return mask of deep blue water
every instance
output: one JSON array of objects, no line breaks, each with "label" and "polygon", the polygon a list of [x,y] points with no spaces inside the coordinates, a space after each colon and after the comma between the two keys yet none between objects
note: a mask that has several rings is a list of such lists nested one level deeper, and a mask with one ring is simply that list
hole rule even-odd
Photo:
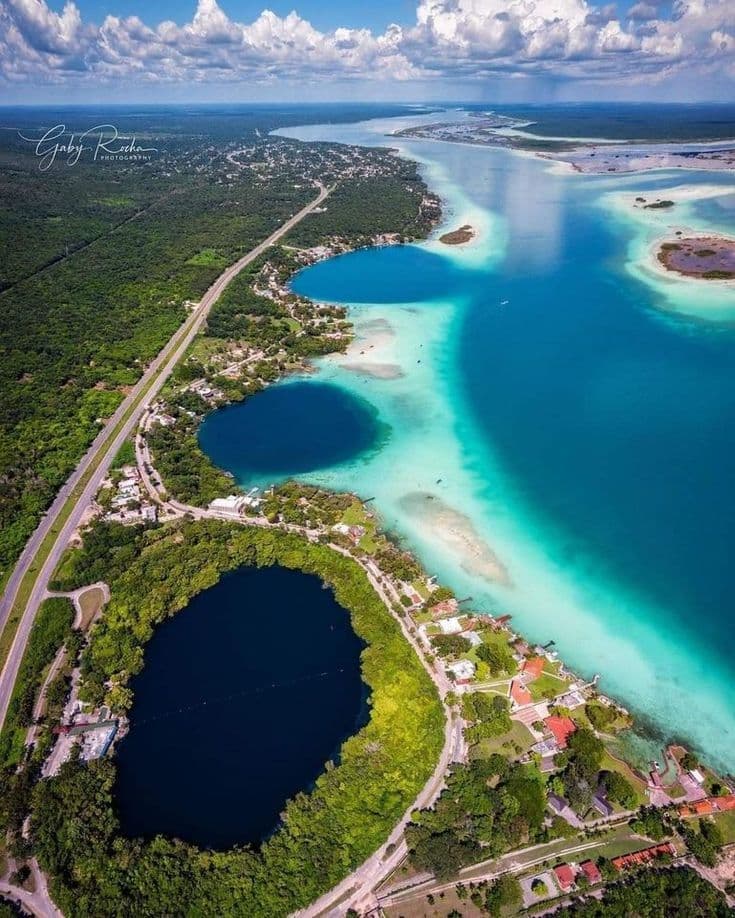
[{"label": "deep blue water", "polygon": [[233,473],[238,480],[246,482],[259,481],[262,474],[290,475],[340,463],[376,447],[387,432],[368,403],[356,398],[338,387],[327,384],[297,381],[264,390],[244,403],[232,405],[209,415],[199,430],[199,438],[202,448],[215,464]]},{"label": "deep blue water", "polygon": [[[465,256],[431,245],[361,251],[308,268],[294,279],[295,292],[315,299],[367,305],[354,313],[362,321],[372,312],[399,332],[387,358],[399,364],[402,378],[371,381],[327,363],[324,374],[372,402],[393,428],[390,442],[363,466],[315,465],[314,480],[374,497],[387,525],[410,539],[431,571],[490,608],[510,607],[519,628],[544,641],[553,636],[562,657],[587,676],[602,672],[602,687],[652,723],[658,737],[682,736],[724,768],[735,768],[735,717],[727,703],[735,645],[735,577],[730,548],[735,517],[735,329],[723,319],[726,309],[707,315],[707,290],[697,319],[672,311],[665,284],[626,270],[633,242],[639,251],[646,229],[617,215],[606,193],[663,194],[679,185],[733,185],[731,176],[679,171],[625,176],[559,176],[537,160],[471,146],[414,142],[401,147],[426,163],[426,180],[448,200],[446,228],[477,219],[481,237]],[[462,557],[423,525],[410,498],[417,489],[430,492],[463,512],[512,573],[513,589],[501,590],[466,574]],[[704,218],[730,234],[735,228],[734,194],[676,210],[676,222]],[[305,139],[339,138],[354,143],[381,143],[390,126],[388,122],[348,128],[307,128],[290,134]],[[550,133],[582,133],[571,122],[585,120],[588,134],[610,135],[617,113],[589,107],[569,112],[569,124],[551,118]],[[695,138],[723,112],[699,108],[675,111],[668,129],[664,112],[650,130],[669,137],[685,126]],[[621,120],[621,132],[636,136],[642,109]]]},{"label": "deep blue water", "polygon": [[735,332],[730,328],[669,318],[646,306],[647,297],[612,264],[621,243],[592,208],[568,207],[563,211],[555,259],[528,272],[525,246],[512,247],[499,271],[461,268],[454,262],[413,246],[363,251],[326,262],[297,275],[293,287],[300,295],[358,303],[403,302],[448,298],[467,302],[458,343],[458,366],[467,403],[487,441],[491,442],[529,504],[562,534],[570,559],[580,550],[593,557],[599,568],[665,606],[682,625],[697,623],[693,637],[729,661],[735,653],[735,631],[729,626],[735,595],[731,542],[735,524]]},{"label": "deep blue water", "polygon": [[161,625],[146,646],[144,669],[130,682],[134,692],[130,734],[119,744],[116,798],[123,831],[130,836],[168,835],[220,850],[236,844],[257,843],[274,830],[287,799],[310,787],[345,739],[365,723],[367,707],[358,659],[363,645],[352,630],[348,614],[316,577],[278,567],[261,569],[243,568],[225,575],[218,584],[193,598],[189,606]]}]

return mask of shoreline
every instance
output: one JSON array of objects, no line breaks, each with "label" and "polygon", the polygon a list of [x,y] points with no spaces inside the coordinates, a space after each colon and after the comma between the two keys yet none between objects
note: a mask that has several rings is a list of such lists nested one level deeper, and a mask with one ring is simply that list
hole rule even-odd
[{"label": "shoreline", "polygon": [[[708,276],[709,271],[687,270],[668,263],[666,259],[667,252],[674,251],[674,246],[680,248],[688,246],[692,248],[692,243],[701,242],[709,257],[716,257],[717,251],[714,246],[720,245],[735,251],[735,238],[711,234],[707,235],[687,233],[681,235],[677,234],[674,240],[669,238],[659,244],[656,260],[664,269],[668,273],[683,279],[688,279],[704,281],[708,284],[723,284],[731,286],[735,280],[735,272],[728,269],[713,269],[728,274],[728,277],[716,277]],[[696,251],[689,253],[696,256]]]},{"label": "shoreline", "polygon": [[[432,251],[436,251],[440,244],[436,238],[436,233],[444,227],[449,225],[449,221],[457,223],[458,215],[465,209],[467,202],[461,194],[458,198],[448,198],[439,190],[442,202],[442,223],[430,234],[428,239],[420,244],[429,247]],[[427,553],[424,549],[429,546],[428,558],[433,559],[436,558],[437,548],[434,540],[430,538],[417,538],[418,534],[415,526],[410,526],[408,532],[402,530],[402,535],[407,536],[412,546],[412,550],[422,558],[422,566],[431,571],[436,572],[437,568],[432,560],[427,560]],[[354,493],[355,489],[350,482],[343,483],[335,481],[335,477],[341,475],[340,471],[327,470],[323,475],[317,473],[307,476],[299,476],[303,479],[308,479],[319,482],[320,486],[339,493],[349,491]],[[634,710],[637,710],[644,721],[649,715],[649,711],[644,707],[640,707],[636,699],[628,697],[626,700],[626,706]],[[342,364],[341,355],[335,355],[319,361],[319,368],[336,364],[338,369]],[[391,504],[384,506],[381,502],[380,509],[382,518],[388,521],[390,525],[394,525],[391,519],[391,509],[395,513],[395,507],[391,508]],[[454,556],[451,560],[451,564],[456,565],[455,571],[467,575],[469,572],[463,567],[461,559],[452,552],[450,553]],[[429,168],[424,173],[425,181],[431,181],[432,173],[435,178],[439,175],[436,164],[428,164]],[[370,367],[360,367],[350,372],[353,377],[358,373],[363,373],[369,377],[375,378],[376,373],[383,372],[379,370],[374,373],[369,372]],[[432,315],[431,326],[435,330],[437,315],[436,309],[432,307],[431,312]],[[609,675],[616,673],[615,669],[610,670],[610,665],[606,661],[603,673]],[[452,250],[445,246],[440,246],[444,251],[446,257],[452,257],[453,253]],[[391,371],[391,379],[395,381],[400,381],[403,377],[396,374],[395,371]],[[599,632],[600,628],[598,623],[593,621],[588,614],[587,619],[590,624],[594,625],[595,629]],[[605,690],[613,697],[619,697],[617,691],[613,688],[609,688]],[[353,306],[349,306],[349,313],[352,321],[357,314]],[[374,367],[380,363],[389,363],[387,359],[384,361],[366,361]],[[322,377],[326,381],[333,381],[334,377],[334,373],[328,374]],[[564,586],[563,594],[567,594],[573,583],[570,583]],[[441,566],[440,576],[444,577],[447,573],[443,570],[447,565],[443,563]],[[524,633],[528,633],[529,629],[526,625],[521,625],[520,630]],[[385,377],[378,376],[377,378],[382,378],[386,386],[390,385],[390,380]],[[656,724],[657,730],[662,730],[662,721],[660,719]],[[538,636],[539,628],[538,622],[531,630],[535,630]],[[665,735],[672,735],[675,731],[670,729],[665,731]],[[412,316],[411,327],[415,327],[415,316]],[[462,539],[457,540],[455,536],[454,545],[455,549],[458,542],[461,543]],[[431,188],[437,188],[436,182],[432,182]],[[648,739],[648,731],[645,731],[644,739]],[[458,258],[462,253],[460,251],[455,250]],[[352,346],[356,347],[359,341],[359,337]],[[443,179],[440,185],[446,185],[446,179]],[[407,360],[411,363],[416,362],[411,360],[407,354]],[[658,744],[659,738],[659,734],[654,737]],[[444,562],[449,561],[445,552]],[[346,380],[338,380],[338,384],[342,384]],[[627,645],[629,650],[637,648]],[[416,372],[415,367],[412,371],[412,377]],[[458,512],[455,507],[450,507],[453,511]],[[341,367],[344,369],[350,371],[349,367]],[[353,387],[348,385],[348,389],[351,391]],[[397,328],[397,333],[400,333],[401,328]],[[553,571],[554,577],[559,572]],[[468,246],[468,250],[472,250],[472,246]],[[546,639],[550,636],[547,632]],[[409,156],[405,152],[403,155]],[[549,589],[554,589],[550,585]],[[574,667],[579,670],[579,666]],[[502,599],[498,602],[503,603]],[[442,167],[438,167],[439,171]]]},{"label": "shoreline", "polygon": [[[641,696],[637,686],[635,692],[621,695],[617,684],[625,680],[614,678],[615,687],[609,686],[605,689],[612,698],[624,698],[626,706],[637,712],[637,716],[643,722],[650,719],[655,725],[655,729],[642,731],[645,739],[652,738],[658,745],[666,741],[661,741],[661,735],[668,736],[687,736],[691,743],[691,735],[687,733],[686,727],[681,724],[675,728],[665,726],[673,722],[666,716],[668,712],[664,710],[660,714],[655,713],[657,709],[648,708],[646,695]],[[383,498],[378,506],[388,520],[391,527],[398,525],[398,529],[413,549],[418,551],[418,555],[422,558],[422,562],[427,569],[433,572],[437,570],[434,560],[438,554],[431,535],[427,534],[422,538],[414,525],[405,526],[407,519],[401,519],[401,514],[396,519],[396,505],[392,498],[386,504]],[[454,218],[444,221],[444,226],[450,228],[458,222],[457,215],[463,209],[464,199],[460,192],[459,204],[454,203],[457,199],[453,196],[447,199],[441,187],[432,181],[432,176],[441,171],[441,166],[431,168],[425,174],[427,181],[431,182],[431,187],[437,190],[442,199],[444,213],[452,213]],[[340,490],[355,487],[356,480],[348,474],[339,471],[329,473],[322,476],[312,476],[312,480],[317,480],[324,486]],[[604,665],[600,660],[600,668],[605,677],[614,677],[619,670],[619,662],[611,661],[606,658]],[[450,559],[445,557],[441,566],[441,576],[446,579],[449,574],[450,560],[456,572],[460,572],[461,562],[453,557]],[[548,633],[543,625],[538,623],[530,629],[535,632],[537,637],[547,639],[559,631],[552,626],[552,634]],[[627,653],[634,649],[636,655],[647,638],[641,635],[641,640],[633,646],[627,640],[620,643],[625,643]],[[349,389],[352,389],[348,381],[331,373],[327,377],[337,383],[347,385]],[[469,592],[473,591],[473,585],[468,582],[466,577],[461,577],[463,584],[459,589]],[[714,761],[719,761],[717,754],[707,752],[708,746],[695,743],[698,749],[703,749],[708,757],[712,757]],[[641,672],[647,689],[649,672],[642,658],[640,664],[641,670],[646,669],[645,673]],[[631,595],[627,599],[627,604],[631,611],[631,617],[633,607],[638,605],[638,600]],[[388,461],[375,465],[375,475],[380,474],[379,470],[388,470]],[[597,623],[592,621],[591,614],[584,619],[594,626],[594,631],[601,631],[607,629],[598,627]],[[522,633],[529,633],[529,622],[523,623],[518,626]],[[413,347],[409,344],[406,356],[407,362],[411,364],[415,363],[410,357]],[[576,589],[572,582],[565,584],[563,591],[565,595],[570,592],[570,588]],[[400,490],[400,483],[386,490],[392,494]],[[610,600],[619,595],[617,587],[610,594]],[[498,599],[498,605],[508,604],[504,601],[510,597],[509,593],[507,597]],[[594,662],[590,661],[588,674],[591,678]],[[368,491],[372,496],[373,490],[370,490],[370,484],[366,484]],[[520,155],[529,155],[533,160],[537,158],[531,154],[526,154],[520,153]],[[453,467],[451,460],[447,459],[448,467]],[[537,594],[536,605],[545,600],[539,599]],[[433,306],[430,311],[432,316],[436,315]],[[410,152],[405,150],[404,155],[411,156]],[[686,645],[686,641],[682,639],[681,647]],[[476,513],[472,513],[472,518],[477,519]],[[350,315],[354,315],[352,307],[350,307]],[[416,374],[416,367],[412,371],[412,376]],[[381,394],[381,405],[385,399]],[[580,670],[578,663],[574,669]],[[553,594],[548,594],[553,601]],[[401,307],[393,307],[394,311]],[[717,193],[722,193],[719,188]],[[425,316],[428,320],[429,313]],[[381,391],[387,393],[387,389]],[[376,389],[376,395],[380,393]],[[387,510],[387,518],[384,514]],[[586,670],[583,666],[582,671]]]},{"label": "shoreline", "polygon": [[[674,203],[669,207],[642,207],[642,194],[634,191],[617,191],[605,193],[601,199],[602,206],[611,209],[616,217],[634,226],[633,234],[629,241],[626,262],[627,271],[654,289],[666,302],[662,309],[708,322],[732,321],[735,308],[729,297],[735,278],[709,278],[694,274],[686,274],[667,268],[659,258],[662,246],[675,242],[679,239],[718,238],[735,242],[735,237],[717,227],[707,227],[691,213],[691,206],[697,202],[735,194],[735,186],[712,184],[682,184],[665,189],[666,199]],[[695,290],[699,295],[693,303],[691,295]]]}]

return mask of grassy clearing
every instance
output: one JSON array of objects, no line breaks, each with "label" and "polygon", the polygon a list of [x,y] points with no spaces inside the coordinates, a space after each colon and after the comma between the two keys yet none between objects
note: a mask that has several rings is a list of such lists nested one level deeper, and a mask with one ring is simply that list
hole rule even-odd
[{"label": "grassy clearing", "polygon": [[228,263],[227,259],[215,250],[211,249],[204,249],[189,258],[184,264],[200,267],[212,267],[220,269],[224,269]]},{"label": "grassy clearing", "polygon": [[[735,844],[735,811],[726,811],[728,812],[719,813],[711,817],[718,826],[722,832],[724,845]],[[687,823],[694,826],[699,830],[700,824],[703,820],[697,819],[687,820]]]},{"label": "grassy clearing", "polygon": [[498,753],[505,755],[515,755],[530,748],[534,741],[533,736],[525,725],[516,721],[512,721],[513,725],[510,731],[497,737],[488,737],[483,739],[473,747],[471,753],[474,758],[486,758],[493,754]]},{"label": "grassy clearing", "polygon": [[528,685],[529,690],[534,701],[540,701],[544,699],[550,700],[566,690],[570,684],[569,680],[559,675],[561,664],[547,662],[544,667],[543,671],[539,677]]},{"label": "grassy clearing", "polygon": [[355,501],[352,505],[347,508],[342,515],[341,522],[347,525],[351,525],[361,526],[365,529],[365,533],[359,543],[359,547],[367,553],[372,555],[377,551],[378,545],[378,526],[375,518],[366,511],[363,504],[359,501]]}]

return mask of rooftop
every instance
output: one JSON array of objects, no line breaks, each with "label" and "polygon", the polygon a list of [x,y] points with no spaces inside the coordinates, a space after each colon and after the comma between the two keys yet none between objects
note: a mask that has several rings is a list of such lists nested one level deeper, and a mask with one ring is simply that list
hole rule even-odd
[{"label": "rooftop", "polygon": [[567,746],[569,736],[576,731],[576,725],[572,719],[566,716],[551,715],[543,721],[553,735],[561,750]]},{"label": "rooftop", "polygon": [[591,884],[599,883],[602,879],[601,871],[593,861],[589,860],[581,863],[580,868]]},{"label": "rooftop", "polygon": [[525,660],[522,666],[522,672],[527,681],[531,681],[537,679],[542,674],[546,660],[543,657],[537,656]]},{"label": "rooftop", "polygon": [[519,706],[530,704],[532,700],[532,696],[528,690],[519,680],[515,679],[511,681],[510,690],[510,696],[515,704]]},{"label": "rooftop", "polygon": [[567,864],[562,864],[554,867],[554,874],[560,887],[564,891],[569,889],[574,885],[575,879],[575,873],[572,867]]}]

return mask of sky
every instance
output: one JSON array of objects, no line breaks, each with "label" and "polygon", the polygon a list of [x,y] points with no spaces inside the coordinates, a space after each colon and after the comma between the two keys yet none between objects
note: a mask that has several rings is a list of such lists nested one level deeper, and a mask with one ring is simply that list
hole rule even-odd
[{"label": "sky", "polygon": [[276,101],[387,101],[456,100],[510,102],[591,100],[735,101],[735,0],[626,0],[600,4],[585,0],[276,0],[265,6],[255,0],[156,0],[0,0],[0,103]]}]

